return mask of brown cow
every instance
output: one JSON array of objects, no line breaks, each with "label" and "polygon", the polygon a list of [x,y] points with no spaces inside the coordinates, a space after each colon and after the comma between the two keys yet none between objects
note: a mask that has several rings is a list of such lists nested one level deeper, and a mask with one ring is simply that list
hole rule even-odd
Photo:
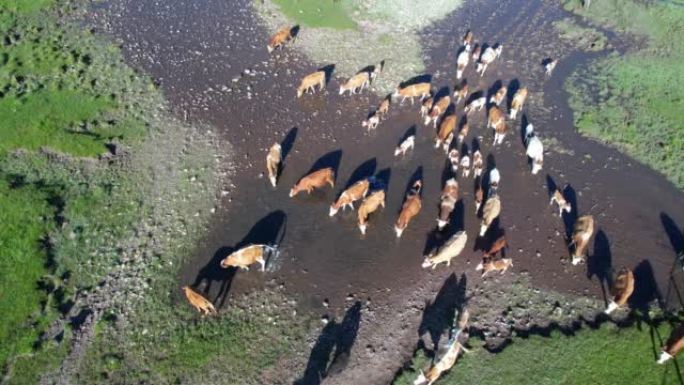
[{"label": "brown cow", "polygon": [[388,114],[391,102],[391,95],[387,95],[381,102],[378,107],[376,113],[378,115],[382,118],[386,118],[387,114]]},{"label": "brown cow", "polygon": [[494,144],[500,144],[503,140],[506,134],[507,126],[505,121],[504,114],[500,108],[496,106],[492,106],[489,110],[488,115],[488,121],[487,128],[492,128],[495,132]]},{"label": "brown cow", "polygon": [[318,71],[304,77],[301,82],[297,90],[297,97],[301,97],[304,92],[311,90],[311,92],[315,92],[315,87],[318,86],[321,91],[325,88],[326,76],[326,71]]},{"label": "brown cow", "polygon": [[517,116],[517,112],[522,109],[528,95],[528,88],[522,88],[515,93],[512,102],[511,101],[510,119],[514,120]]},{"label": "brown cow", "polygon": [[493,260],[489,258],[485,258],[476,268],[476,272],[482,270],[482,277],[483,277],[490,272],[495,271],[501,271],[501,274],[504,274],[508,268],[513,266],[511,258],[504,258],[496,260]]},{"label": "brown cow", "polygon": [[301,178],[293,187],[290,191],[289,197],[293,197],[303,190],[310,194],[315,188],[321,188],[327,184],[334,188],[334,171],[330,166],[313,172]]},{"label": "brown cow", "polygon": [[444,150],[447,151],[451,143],[451,139],[453,139],[453,132],[456,127],[457,123],[457,118],[455,114],[451,114],[443,118],[440,124],[437,136],[435,142],[435,148],[439,148],[441,144],[444,145]]},{"label": "brown cow", "polygon": [[357,213],[358,219],[358,227],[362,234],[366,233],[369,215],[377,210],[380,206],[384,208],[385,206],[385,190],[377,190],[365,198],[361,204],[359,208]]},{"label": "brown cow", "polygon": [[274,188],[276,187],[277,179],[279,171],[280,164],[282,159],[281,148],[281,144],[275,143],[270,149],[266,159],[267,163],[267,168],[269,179]]},{"label": "brown cow", "polygon": [[339,94],[342,95],[344,92],[349,91],[351,95],[357,93],[357,89],[361,92],[363,88],[369,85],[370,80],[370,76],[368,72],[362,71],[353,76],[346,82],[340,86]]},{"label": "brown cow", "polygon": [[661,354],[657,362],[659,364],[663,364],[669,360],[675,357],[684,347],[684,324],[680,324],[679,326],[674,329],[666,342],[665,346],[662,349]]},{"label": "brown cow", "polygon": [[586,215],[578,218],[574,225],[569,247],[575,246],[572,256],[572,264],[576,265],[584,260],[589,241],[594,231],[594,220],[592,215]]},{"label": "brown cow", "polygon": [[500,215],[501,209],[501,202],[497,194],[493,196],[488,198],[484,205],[483,212],[483,216],[480,229],[480,236],[484,236],[486,232],[496,218]]},{"label": "brown cow", "polygon": [[609,314],[618,308],[625,305],[632,294],[634,290],[635,282],[634,276],[632,271],[626,268],[622,268],[618,273],[616,278],[610,288],[612,298],[604,314]]},{"label": "brown cow", "polygon": [[395,230],[397,238],[400,238],[412,218],[418,214],[421,208],[421,200],[420,193],[422,186],[422,182],[419,180],[414,183],[412,189],[408,193],[404,202],[399,216],[395,224]]},{"label": "brown cow", "polygon": [[289,42],[290,40],[294,40],[295,37],[293,33],[293,27],[289,26],[285,26],[276,32],[270,39],[267,48],[269,53],[273,52],[275,49],[283,47],[285,43]]},{"label": "brown cow", "polygon": [[433,123],[433,127],[436,128],[438,118],[443,115],[449,106],[451,102],[450,96],[446,95],[435,102],[432,106],[430,111],[425,119],[424,124],[427,125],[432,121]]},{"label": "brown cow", "polygon": [[430,95],[431,89],[431,85],[427,82],[422,83],[418,83],[406,86],[402,88],[398,87],[393,94],[394,97],[402,97],[401,103],[402,105],[406,98],[410,98],[412,106],[414,102],[413,98],[419,96],[421,100]]},{"label": "brown cow", "polygon": [[250,245],[242,248],[232,253],[221,261],[220,264],[221,268],[237,267],[241,268],[245,270],[249,270],[249,265],[256,263],[261,264],[261,271],[265,271],[267,253],[278,251],[275,247],[261,244],[256,245]]},{"label": "brown cow", "polygon": [[183,286],[183,290],[186,297],[191,305],[203,315],[216,314],[216,310],[212,303],[200,294],[195,291],[187,286]]},{"label": "brown cow", "polygon": [[460,145],[464,141],[467,136],[469,132],[469,126],[467,122],[465,123],[464,123],[459,132],[457,139],[457,143]]},{"label": "brown cow", "polygon": [[439,230],[441,230],[449,223],[449,218],[455,207],[456,202],[458,201],[459,191],[459,185],[455,178],[451,178],[446,183],[442,191],[440,198],[440,209],[437,221]]},{"label": "brown cow", "polygon": [[334,216],[338,212],[340,208],[344,209],[348,206],[353,210],[354,208],[353,203],[358,200],[364,198],[368,191],[370,184],[368,179],[364,179],[357,182],[344,191],[342,193],[337,200],[337,201],[330,206],[329,216]]},{"label": "brown cow", "polygon": [[504,235],[502,235],[494,241],[487,251],[484,253],[484,257],[492,258],[496,256],[497,253],[507,247],[507,243],[506,239]]}]

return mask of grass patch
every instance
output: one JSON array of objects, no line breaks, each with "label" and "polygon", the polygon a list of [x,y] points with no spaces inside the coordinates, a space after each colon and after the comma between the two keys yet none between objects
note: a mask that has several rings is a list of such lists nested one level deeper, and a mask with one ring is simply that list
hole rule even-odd
[{"label": "grass patch", "polygon": [[603,33],[593,28],[583,27],[569,19],[564,19],[554,22],[553,25],[561,39],[571,42],[573,46],[586,51],[600,51],[605,49],[608,44],[608,39]]},{"label": "grass patch", "polygon": [[[479,348],[461,357],[453,368],[438,381],[440,385],[481,384],[528,384],[551,385],[590,384],[615,385],[639,383],[641,385],[651,385],[680,384],[676,365],[672,361],[664,366],[655,364],[655,354],[659,354],[660,343],[655,335],[655,348],[650,329],[645,323],[642,328],[632,327],[620,329],[612,324],[605,324],[596,330],[582,330],[571,336],[566,336],[556,330],[548,337],[535,336],[514,339],[513,343],[496,355]],[[407,385],[412,384],[420,369],[424,370],[429,362],[421,350],[412,364],[415,371],[406,371],[393,383],[397,385]],[[662,325],[654,329],[665,340],[671,331],[669,325]],[[677,361],[680,366],[684,364],[684,357],[680,356]]]},{"label": "grass patch", "polygon": [[680,167],[684,160],[684,119],[680,113],[684,108],[684,79],[681,75],[681,64],[684,59],[684,40],[671,38],[684,33],[684,7],[671,3],[659,2],[648,4],[639,1],[593,1],[589,9],[578,7],[578,1],[565,1],[564,6],[593,22],[603,24],[620,32],[634,34],[645,38],[645,46],[623,56],[614,55],[592,62],[588,69],[583,69],[572,75],[565,86],[571,95],[570,104],[575,112],[575,122],[579,132],[611,144],[662,173],[680,188],[684,188],[684,168]]},{"label": "grass patch", "polygon": [[352,29],[356,28],[356,24],[350,16],[348,6],[349,1],[341,1],[299,0],[274,0],[275,3],[286,16],[297,23],[309,27],[320,27],[336,29]]}]

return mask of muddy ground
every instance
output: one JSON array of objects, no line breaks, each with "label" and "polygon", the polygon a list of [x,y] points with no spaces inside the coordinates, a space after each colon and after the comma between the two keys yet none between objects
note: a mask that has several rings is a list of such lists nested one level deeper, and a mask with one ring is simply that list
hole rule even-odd
[{"label": "muddy ground", "polygon": [[[567,16],[554,1],[471,1],[422,33],[425,59],[436,90],[454,86],[456,56],[462,34],[472,28],[478,43],[503,43],[503,60],[492,64],[484,77],[476,77],[472,62],[465,74],[472,90],[487,90],[497,81],[529,87],[531,94],[521,119],[531,121],[547,145],[543,172],[531,176],[524,154],[518,118],[502,146],[492,148],[493,134],[485,129],[484,111],[470,116],[469,148],[477,136],[482,153],[501,171],[502,227],[505,231],[514,267],[507,275],[484,280],[474,271],[482,253],[476,250],[474,235],[479,224],[473,205],[473,180],[459,177],[463,196],[449,231],[465,228],[470,236],[468,247],[452,266],[429,271],[420,268],[423,253],[447,236],[434,234],[439,192],[446,176],[444,152],[433,149],[434,129],[421,125],[417,106],[393,104],[389,118],[370,135],[359,124],[381,99],[371,91],[355,96],[337,96],[339,80],[334,75],[325,92],[296,99],[294,89],[302,76],[328,63],[311,63],[292,46],[269,57],[265,47],[268,35],[246,0],[191,2],[176,0],[161,3],[112,0],[93,10],[94,23],[120,40],[127,60],[157,81],[181,118],[212,125],[237,153],[236,176],[223,189],[212,228],[180,275],[181,283],[198,285],[217,303],[227,307],[231,297],[262,288],[265,282],[275,279],[296,299],[300,309],[331,317],[352,329],[345,368],[325,383],[387,384],[416,346],[425,303],[442,289],[453,299],[473,294],[486,300],[470,300],[481,306],[498,302],[485,299],[494,290],[538,293],[529,297],[569,319],[600,310],[605,299],[601,284],[609,267],[635,268],[637,288],[632,305],[640,306],[656,298],[662,306],[681,307],[679,288],[684,282],[673,251],[682,247],[683,194],[662,176],[611,149],[576,134],[562,84],[570,73],[598,54],[584,54],[556,38],[551,22]],[[377,175],[387,183],[387,208],[372,217],[367,236],[359,236],[354,211],[328,218],[328,206],[346,185],[369,175]],[[254,242],[278,243],[282,252],[267,273],[222,271],[217,262],[232,249]],[[598,230],[590,246],[588,263],[574,268],[568,261],[564,237],[575,213],[595,215]],[[392,228],[408,186],[417,175],[424,179],[423,209],[398,241]],[[287,190],[311,168],[326,165],[337,167],[336,188],[290,199]],[[263,178],[266,150],[275,142],[285,142],[285,165],[276,190]],[[548,204],[549,186],[566,186],[573,205],[573,214],[562,220]],[[416,148],[403,159],[393,157],[393,148],[411,129],[416,131]],[[541,61],[549,56],[562,58],[552,77],[545,78]],[[316,361],[311,359],[302,383],[315,383]],[[493,321],[500,312],[473,309],[474,314]],[[532,311],[532,322],[548,322],[549,316]],[[568,303],[556,305],[555,292]]]}]

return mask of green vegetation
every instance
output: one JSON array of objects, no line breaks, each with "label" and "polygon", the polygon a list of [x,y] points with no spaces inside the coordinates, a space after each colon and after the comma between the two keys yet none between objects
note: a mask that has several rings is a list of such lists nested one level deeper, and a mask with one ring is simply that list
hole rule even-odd
[{"label": "green vegetation", "polygon": [[337,29],[352,29],[357,26],[348,13],[348,1],[331,1],[309,0],[273,0],[287,17],[304,26],[311,27],[323,27]]},{"label": "green vegetation", "polygon": [[632,0],[628,1],[616,0],[594,1],[589,9],[582,8],[577,0],[567,0],[562,3],[566,9],[573,11],[593,22],[642,39],[636,44],[639,48],[625,55],[612,55],[593,62],[589,67],[577,71],[565,85],[571,95],[570,104],[575,112],[575,122],[580,132],[613,145],[664,174],[678,187],[684,188],[684,168],[680,166],[684,161],[684,119],[681,113],[684,109],[684,78],[681,74],[681,64],[684,60],[684,41],[675,37],[684,34],[684,7],[674,2],[662,2],[646,3]]},{"label": "green vegetation", "polygon": [[[657,335],[666,340],[671,328],[667,325],[662,325],[652,330],[646,324],[620,329],[612,324],[605,324],[596,330],[582,330],[571,336],[566,336],[555,330],[549,337],[533,336],[526,338],[517,338],[500,353],[492,354],[481,348],[476,348],[459,359],[454,367],[439,380],[439,385],[480,384],[500,384],[520,385],[534,384],[545,385],[596,384],[609,385],[634,384],[647,385],[680,384],[677,370],[673,362],[662,366],[655,363],[660,346]],[[429,361],[421,350],[412,363],[413,370],[404,372],[393,384],[397,385],[408,385],[413,383],[418,371],[429,366]],[[684,356],[677,359],[679,365],[684,365]]]},{"label": "green vegetation", "polygon": [[553,25],[561,39],[571,42],[573,45],[579,49],[590,51],[600,51],[605,49],[608,44],[608,39],[604,34],[594,28],[582,27],[570,19],[557,20]]}]

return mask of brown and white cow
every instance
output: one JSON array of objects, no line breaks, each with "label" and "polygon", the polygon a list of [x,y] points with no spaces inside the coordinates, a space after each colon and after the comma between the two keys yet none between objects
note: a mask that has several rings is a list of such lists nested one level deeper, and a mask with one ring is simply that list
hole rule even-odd
[{"label": "brown and white cow", "polygon": [[222,268],[237,267],[245,270],[249,270],[249,266],[255,263],[259,263],[261,266],[261,271],[265,270],[266,259],[268,253],[275,252],[278,250],[274,247],[262,244],[258,244],[254,245],[250,245],[242,248],[230,254],[219,263]]},{"label": "brown and white cow", "polygon": [[502,85],[490,99],[490,103],[492,103],[498,106],[503,102],[506,96],[507,92],[507,87],[506,87]]},{"label": "brown and white cow", "polygon": [[280,164],[282,159],[282,155],[281,144],[275,143],[269,150],[266,161],[267,165],[267,170],[269,179],[273,187],[276,187]]},{"label": "brown and white cow", "polygon": [[663,364],[669,360],[675,357],[684,347],[684,324],[681,324],[673,330],[661,351],[661,354],[657,362],[659,364]]},{"label": "brown and white cow", "polygon": [[609,314],[620,307],[624,306],[634,291],[635,285],[635,281],[633,272],[626,268],[622,268],[618,273],[610,288],[610,292],[612,297],[610,302],[604,313]]},{"label": "brown and white cow", "polygon": [[448,341],[447,350],[439,359],[435,358],[429,369],[425,373],[421,370],[418,377],[414,380],[413,385],[431,385],[438,380],[442,373],[452,368],[461,352],[462,351],[467,353],[469,351],[460,343],[459,338],[463,333],[467,333],[467,325],[469,314],[467,310],[464,310],[459,317],[458,325],[453,337]]},{"label": "brown and white cow", "polygon": [[469,132],[469,126],[467,122],[463,124],[463,125],[459,131],[457,139],[457,143],[460,145],[464,141],[467,136]]},{"label": "brown and white cow", "polygon": [[457,175],[459,164],[460,166],[460,155],[459,151],[455,148],[450,150],[447,156],[449,161],[451,165],[452,172]]},{"label": "brown and white cow", "polygon": [[480,177],[482,173],[484,165],[483,158],[481,152],[477,149],[473,154],[473,171],[474,177]]},{"label": "brown and white cow", "polygon": [[475,110],[480,111],[485,107],[486,103],[486,98],[487,97],[483,96],[473,100],[466,106],[465,107],[464,112],[467,114]]},{"label": "brown and white cow", "polygon": [[578,217],[574,225],[570,242],[569,247],[575,245],[572,255],[572,264],[576,265],[583,261],[585,257],[590,238],[591,238],[594,232],[594,221],[593,216],[589,215]]},{"label": "brown and white cow", "polygon": [[455,114],[451,114],[444,117],[440,123],[438,132],[435,141],[435,148],[439,148],[443,144],[445,152],[447,152],[453,138],[453,132],[456,127],[457,123],[457,118]]},{"label": "brown and white cow", "polygon": [[446,183],[442,191],[440,198],[440,208],[439,215],[437,219],[438,229],[441,230],[448,224],[449,220],[459,196],[459,185],[455,178],[451,178]]},{"label": "brown and white cow", "polygon": [[354,208],[353,203],[356,201],[364,198],[368,191],[370,186],[370,183],[368,179],[364,179],[357,182],[342,192],[337,201],[330,206],[329,216],[334,216],[338,212],[340,208],[345,209],[349,207],[353,210]]},{"label": "brown and white cow", "polygon": [[426,117],[432,108],[434,102],[434,98],[432,97],[426,97],[422,102],[420,112],[421,117]]},{"label": "brown and white cow", "polygon": [[330,166],[313,172],[301,178],[293,187],[290,191],[289,197],[293,197],[302,191],[306,191],[309,195],[315,188],[321,188],[328,184],[334,188],[334,171]]},{"label": "brown and white cow", "polygon": [[416,216],[420,211],[422,205],[421,202],[420,192],[422,187],[422,182],[418,179],[414,184],[411,190],[408,192],[400,213],[395,225],[395,231],[397,238],[400,238],[403,232],[407,227],[412,218]]},{"label": "brown and white cow", "polygon": [[385,190],[377,190],[366,197],[362,202],[359,208],[357,213],[358,219],[358,227],[362,234],[365,234],[367,229],[368,219],[371,213],[375,212],[379,207],[385,207]]},{"label": "brown and white cow", "polygon": [[507,127],[505,120],[505,116],[503,112],[500,108],[496,106],[492,106],[489,110],[488,115],[488,119],[487,128],[492,128],[495,134],[494,141],[494,145],[501,144],[506,135]]},{"label": "brown and white cow", "polygon": [[297,90],[297,97],[301,97],[303,93],[308,91],[315,92],[315,87],[318,86],[321,91],[325,88],[326,78],[326,72],[321,70],[310,74],[306,76],[302,79],[300,84]]},{"label": "brown and white cow", "polygon": [[398,87],[393,94],[394,97],[402,97],[400,104],[403,104],[406,98],[410,98],[412,105],[414,102],[413,97],[418,97],[422,100],[430,95],[431,89],[431,84],[427,82],[418,83],[409,85],[402,88]]},{"label": "brown and white cow", "polygon": [[549,206],[550,205],[551,205],[555,202],[557,203],[559,210],[559,217],[562,216],[562,212],[565,211],[570,214],[572,208],[570,203],[565,199],[560,189],[556,189],[550,200]]},{"label": "brown and white cow", "polygon": [[436,128],[438,119],[446,112],[451,103],[451,99],[449,95],[445,95],[438,100],[433,104],[431,109],[425,119],[424,124],[427,125],[432,121],[433,123],[433,127]]},{"label": "brown and white cow", "polygon": [[276,32],[269,40],[267,47],[269,53],[273,52],[275,49],[283,47],[285,43],[289,42],[290,40],[294,40],[295,37],[293,33],[293,27],[289,26],[285,26]]},{"label": "brown and white cow", "polygon": [[414,148],[415,144],[415,135],[410,135],[410,136],[403,140],[401,144],[395,149],[394,156],[405,155],[408,150]]},{"label": "brown and white cow", "polygon": [[471,167],[470,166],[470,157],[466,154],[461,158],[460,162],[460,166],[462,171],[462,177],[464,178],[468,178],[470,174]]},{"label": "brown and white cow", "polygon": [[525,102],[528,95],[528,90],[526,87],[518,90],[514,95],[511,105],[510,115],[510,119],[516,119],[517,113],[522,110]]},{"label": "brown and white cow", "polygon": [[183,290],[186,297],[189,302],[200,314],[205,315],[216,314],[217,312],[213,304],[203,296],[195,291],[191,288],[187,286],[183,286],[182,290]]},{"label": "brown and white cow", "polygon": [[457,104],[462,100],[466,100],[469,90],[469,85],[463,81],[454,92],[453,96],[455,99],[455,103]]}]

